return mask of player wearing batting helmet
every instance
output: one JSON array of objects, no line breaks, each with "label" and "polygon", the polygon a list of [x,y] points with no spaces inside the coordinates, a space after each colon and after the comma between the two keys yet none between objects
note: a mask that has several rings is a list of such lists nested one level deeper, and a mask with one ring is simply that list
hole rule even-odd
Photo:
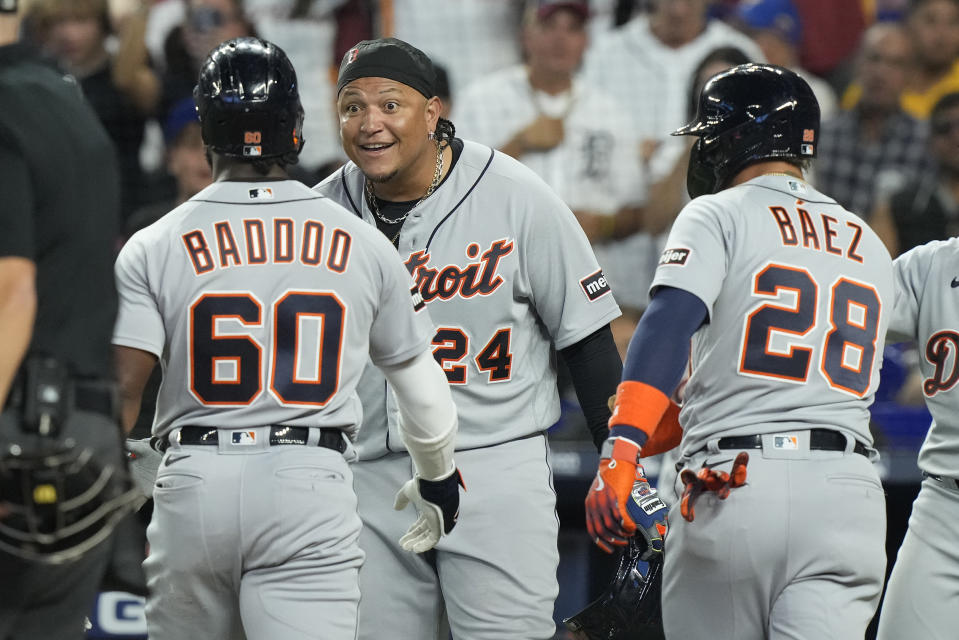
[{"label": "player wearing batting helmet", "polygon": [[408,447],[420,483],[398,483],[397,504],[413,502],[420,513],[399,545],[417,552],[430,549],[454,525],[431,492],[437,479],[458,475],[451,456],[457,418],[444,375],[427,351],[432,325],[410,293],[409,276],[387,241],[344,209],[287,176],[303,145],[303,114],[295,70],[280,47],[256,38],[238,38],[219,45],[204,62],[194,94],[203,135],[212,163],[214,183],[129,240],[115,263],[121,302],[113,337],[127,430],[134,424],[143,388],[158,358],[164,366],[152,435],[164,453],[153,489],[154,511],[148,534],[151,552],[144,565],[151,593],[145,611],[151,640],[260,638],[355,640],[357,623],[360,523],[348,460],[356,456],[348,438],[354,435],[361,415],[355,388],[367,362],[375,364],[392,386],[403,427],[396,437]]},{"label": "player wearing batting helmet", "polygon": [[[674,133],[698,137],[690,156],[687,184],[692,201],[678,214],[651,288],[652,300],[632,339],[597,477],[586,499],[588,523],[594,536],[624,538],[630,533],[623,514],[641,456],[678,440],[683,468],[676,487],[683,500],[670,508],[670,530],[663,572],[663,623],[669,638],[861,638],[878,604],[884,573],[885,514],[883,490],[876,470],[867,410],[879,381],[882,348],[893,300],[892,264],[882,242],[865,223],[803,180],[804,160],[816,156],[820,111],[808,84],[795,73],[775,66],[744,64],[712,77],[701,92],[696,120]],[[670,399],[689,359],[692,367],[677,425]]]}]

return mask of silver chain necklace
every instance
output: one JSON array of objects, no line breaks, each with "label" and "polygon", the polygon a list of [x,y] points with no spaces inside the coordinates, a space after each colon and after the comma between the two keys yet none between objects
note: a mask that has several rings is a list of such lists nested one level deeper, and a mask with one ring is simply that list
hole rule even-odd
[{"label": "silver chain necklace", "polygon": [[[366,180],[366,191],[368,203],[372,212],[378,220],[385,224],[395,224],[404,222],[413,210],[433,193],[440,182],[444,164],[441,145],[437,142],[437,149],[434,172],[433,178],[425,193],[405,214],[398,218],[394,219],[388,218],[379,211],[371,180]],[[393,239],[394,245],[398,237],[399,231]]]}]

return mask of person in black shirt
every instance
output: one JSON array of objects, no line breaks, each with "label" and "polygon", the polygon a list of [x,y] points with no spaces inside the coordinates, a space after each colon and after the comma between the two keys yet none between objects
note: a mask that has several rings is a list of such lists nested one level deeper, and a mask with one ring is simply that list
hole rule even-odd
[{"label": "person in black shirt", "polygon": [[38,0],[30,10],[45,53],[55,58],[59,66],[77,78],[85,96],[94,109],[116,148],[121,178],[121,215],[125,219],[137,208],[149,201],[148,182],[139,159],[140,149],[144,139],[147,118],[155,113],[161,90],[159,78],[150,66],[143,37],[146,11],[131,13],[118,23],[118,50],[113,54],[107,49],[107,41],[114,29],[109,16],[107,0]]},{"label": "person in black shirt", "polygon": [[84,616],[89,612],[111,551],[109,535],[132,499],[112,397],[110,340],[117,304],[112,271],[118,224],[118,169],[110,140],[74,81],[40,62],[30,50],[17,42],[16,0],[0,0],[0,179],[4,188],[0,213],[0,477],[0,639],[83,638]]},{"label": "person in black shirt", "polygon": [[936,240],[944,240],[959,235],[959,93],[948,93],[933,106],[929,119],[930,133],[928,144],[929,155],[935,160],[935,170],[922,173],[889,196],[888,201],[879,204],[874,214],[877,220],[889,220],[892,224],[886,224],[892,231],[885,240],[892,256],[897,256],[917,246]]}]

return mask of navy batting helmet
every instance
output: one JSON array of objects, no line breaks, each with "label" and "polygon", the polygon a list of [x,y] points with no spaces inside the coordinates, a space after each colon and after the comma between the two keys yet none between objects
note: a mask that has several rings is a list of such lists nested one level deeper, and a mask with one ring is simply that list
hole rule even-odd
[{"label": "navy batting helmet", "polygon": [[587,640],[664,640],[661,606],[662,572],[663,559],[661,552],[645,563],[641,558],[647,547],[639,541],[640,536],[633,536],[620,558],[618,567],[610,584],[603,594],[580,611],[563,621],[567,628]]},{"label": "navy batting helmet", "polygon": [[675,131],[672,135],[691,135],[699,138],[691,151],[687,179],[687,188],[691,197],[714,193],[726,187],[731,179],[749,164],[766,159],[809,158],[815,157],[820,118],[819,104],[807,82],[794,72],[778,66],[750,63],[737,66],[713,77],[705,85],[699,98],[697,115],[693,122]]},{"label": "navy batting helmet", "polygon": [[295,70],[283,50],[274,44],[257,38],[245,37],[223,42],[210,53],[201,68],[198,83],[193,92],[205,144],[221,155],[253,159],[286,156],[296,157],[303,145],[302,129],[304,113],[299,96]]}]

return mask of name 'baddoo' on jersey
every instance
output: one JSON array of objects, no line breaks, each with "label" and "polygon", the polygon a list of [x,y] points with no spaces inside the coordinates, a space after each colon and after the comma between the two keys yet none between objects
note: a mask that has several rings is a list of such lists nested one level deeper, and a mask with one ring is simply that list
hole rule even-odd
[{"label": "name 'baddoo' on jersey", "polygon": [[840,256],[863,264],[863,258],[858,252],[863,230],[861,225],[851,221],[840,222],[836,217],[810,210],[815,203],[805,203],[798,199],[794,207],[771,206],[767,208],[778,226],[783,246],[797,246]]},{"label": "name 'baddoo' on jersey", "polygon": [[291,263],[297,261],[306,266],[317,266],[324,264],[330,271],[341,273],[345,272],[349,259],[352,238],[347,231],[337,228],[328,231],[321,221],[306,219],[298,229],[291,218],[249,218],[240,221],[240,229],[234,229],[230,221],[214,222],[210,228],[197,228],[185,233],[181,237],[196,274],[201,275],[212,272],[216,269],[237,266]]}]

